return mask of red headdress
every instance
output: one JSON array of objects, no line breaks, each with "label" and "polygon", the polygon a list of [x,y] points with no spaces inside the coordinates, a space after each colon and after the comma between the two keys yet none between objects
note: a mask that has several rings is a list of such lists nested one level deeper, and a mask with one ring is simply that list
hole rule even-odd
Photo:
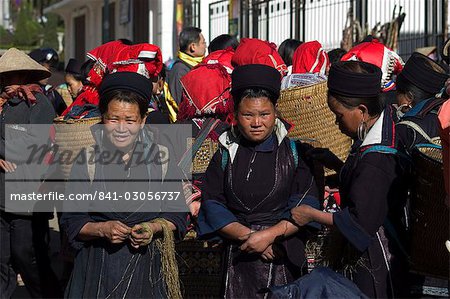
[{"label": "red headdress", "polygon": [[381,86],[384,92],[394,89],[395,87],[392,76],[398,74],[402,71],[404,63],[399,55],[381,43],[376,38],[371,41],[369,42],[363,42],[350,49],[341,59],[341,61],[356,60],[373,64],[379,67],[382,71],[382,75]]},{"label": "red headdress", "polygon": [[230,46],[229,48],[222,50],[218,50],[211,53],[203,59],[202,64],[212,64],[219,63],[226,68],[227,72],[231,74],[234,68],[232,64],[232,59],[235,52]]},{"label": "red headdress", "polygon": [[282,78],[286,75],[288,71],[286,65],[277,51],[276,44],[272,43],[258,39],[252,38],[242,38],[239,45],[236,50],[232,60],[233,65],[238,66],[250,64],[262,64],[267,65],[273,67],[279,71]]},{"label": "red headdress", "polygon": [[150,78],[158,76],[162,69],[163,65],[161,50],[158,46],[146,43],[143,43],[130,46],[119,53],[116,60],[107,65],[107,68],[111,73],[124,71],[129,72],[136,72],[148,78]]},{"label": "red headdress", "polygon": [[179,112],[177,116],[178,120],[191,119],[195,117],[226,115],[232,114],[234,106],[230,93],[231,85],[231,58],[234,50],[230,49],[216,51],[207,56],[202,62],[180,79],[183,89],[183,98],[179,108]]},{"label": "red headdress", "polygon": [[323,49],[321,44],[317,41],[310,41],[302,44],[298,47],[294,53],[293,58],[293,62],[292,73],[316,73],[325,74],[327,68],[330,64],[329,60],[328,55]]}]

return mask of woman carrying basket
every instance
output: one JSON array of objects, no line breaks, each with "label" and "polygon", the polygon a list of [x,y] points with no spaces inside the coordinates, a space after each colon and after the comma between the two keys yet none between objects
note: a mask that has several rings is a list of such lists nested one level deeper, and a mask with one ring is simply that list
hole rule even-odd
[{"label": "woman carrying basket", "polygon": [[330,213],[323,212],[306,205],[301,205],[292,210],[292,217],[298,225],[302,226],[312,221],[335,227],[344,238],[344,250],[340,251],[335,243],[332,250],[341,253],[339,258],[352,257],[345,262],[343,267],[351,273],[350,277],[368,297],[392,297],[406,290],[399,282],[405,275],[402,256],[403,245],[401,216],[406,196],[406,189],[402,181],[402,164],[399,157],[396,153],[393,115],[395,111],[390,106],[384,107],[380,94],[381,69],[371,64],[354,61],[336,63],[330,67],[328,85],[329,90],[328,105],[335,115],[341,131],[355,140],[350,153],[340,173],[341,211]]},{"label": "woman carrying basket", "polygon": [[199,233],[202,237],[218,235],[224,238],[229,245],[228,250],[225,298],[254,298],[265,295],[258,293],[264,288],[289,282],[299,275],[304,261],[303,242],[298,232],[298,228],[288,221],[290,215],[289,210],[301,202],[318,207],[317,192],[313,178],[308,168],[299,156],[295,144],[287,136],[289,126],[276,116],[275,107],[280,91],[280,74],[274,67],[258,64],[250,64],[235,68],[232,75],[232,94],[234,101],[237,126],[225,132],[219,137],[220,149],[216,152],[207,169],[202,190],[202,202],[198,221]]}]

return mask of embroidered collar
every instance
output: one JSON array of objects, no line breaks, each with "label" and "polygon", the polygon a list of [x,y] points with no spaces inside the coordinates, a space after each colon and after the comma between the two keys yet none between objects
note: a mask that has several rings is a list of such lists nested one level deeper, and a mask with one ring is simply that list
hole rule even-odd
[{"label": "embroidered collar", "polygon": [[393,109],[389,104],[382,113],[378,119],[369,131],[366,137],[363,141],[360,147],[363,151],[364,150],[371,146],[376,145],[383,145],[391,147],[394,147],[395,143],[395,124],[393,118]]},{"label": "embroidered collar", "polygon": [[[275,122],[275,129],[273,135],[274,137],[268,139],[272,139],[271,141],[267,140],[260,144],[261,147],[256,150],[260,151],[264,151],[270,148],[270,145],[275,146],[275,136],[277,142],[279,146],[284,138],[288,135],[288,130],[291,126],[287,123],[278,118],[277,118]],[[229,151],[231,162],[233,162],[237,152],[237,150],[241,142],[240,137],[232,134],[230,130],[228,130],[221,134],[219,138],[219,142]]]}]

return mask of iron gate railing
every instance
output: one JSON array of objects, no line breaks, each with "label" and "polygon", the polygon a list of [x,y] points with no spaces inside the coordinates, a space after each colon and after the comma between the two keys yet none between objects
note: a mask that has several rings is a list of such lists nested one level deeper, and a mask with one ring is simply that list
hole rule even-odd
[{"label": "iron gate railing", "polygon": [[213,38],[225,33],[229,33],[229,0],[222,0],[209,4],[209,38],[210,42]]},{"label": "iron gate railing", "polygon": [[[417,47],[436,46],[440,48],[443,42],[447,37],[447,28],[448,0],[240,0],[239,32],[238,37],[255,37],[271,41],[280,44],[285,38],[294,38],[305,41],[314,40],[319,40],[327,50],[340,47],[344,28],[349,25],[351,15],[361,26],[362,31],[370,33],[372,28],[378,23],[382,25],[392,20],[393,14],[398,15],[400,8],[406,15],[400,31],[397,44],[399,54],[406,59]],[[216,36],[228,32],[228,6],[229,0],[222,0],[210,4],[210,40]]]},{"label": "iron gate railing", "polygon": [[184,0],[183,3],[183,14],[184,18],[183,23],[183,27],[200,27],[200,0]]}]

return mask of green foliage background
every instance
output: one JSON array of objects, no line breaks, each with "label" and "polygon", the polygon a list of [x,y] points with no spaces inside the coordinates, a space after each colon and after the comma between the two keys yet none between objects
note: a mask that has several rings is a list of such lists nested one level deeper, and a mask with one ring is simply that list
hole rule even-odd
[{"label": "green foliage background", "polygon": [[58,1],[50,0],[22,0],[19,5],[15,5],[15,1],[11,1],[10,7],[11,9],[10,15],[14,31],[10,32],[0,26],[0,48],[6,49],[12,47],[16,47],[23,50],[29,50],[41,47],[50,47],[58,50],[57,32],[63,32],[64,30],[62,20],[57,14],[45,14],[46,23],[41,17],[44,7]]}]

